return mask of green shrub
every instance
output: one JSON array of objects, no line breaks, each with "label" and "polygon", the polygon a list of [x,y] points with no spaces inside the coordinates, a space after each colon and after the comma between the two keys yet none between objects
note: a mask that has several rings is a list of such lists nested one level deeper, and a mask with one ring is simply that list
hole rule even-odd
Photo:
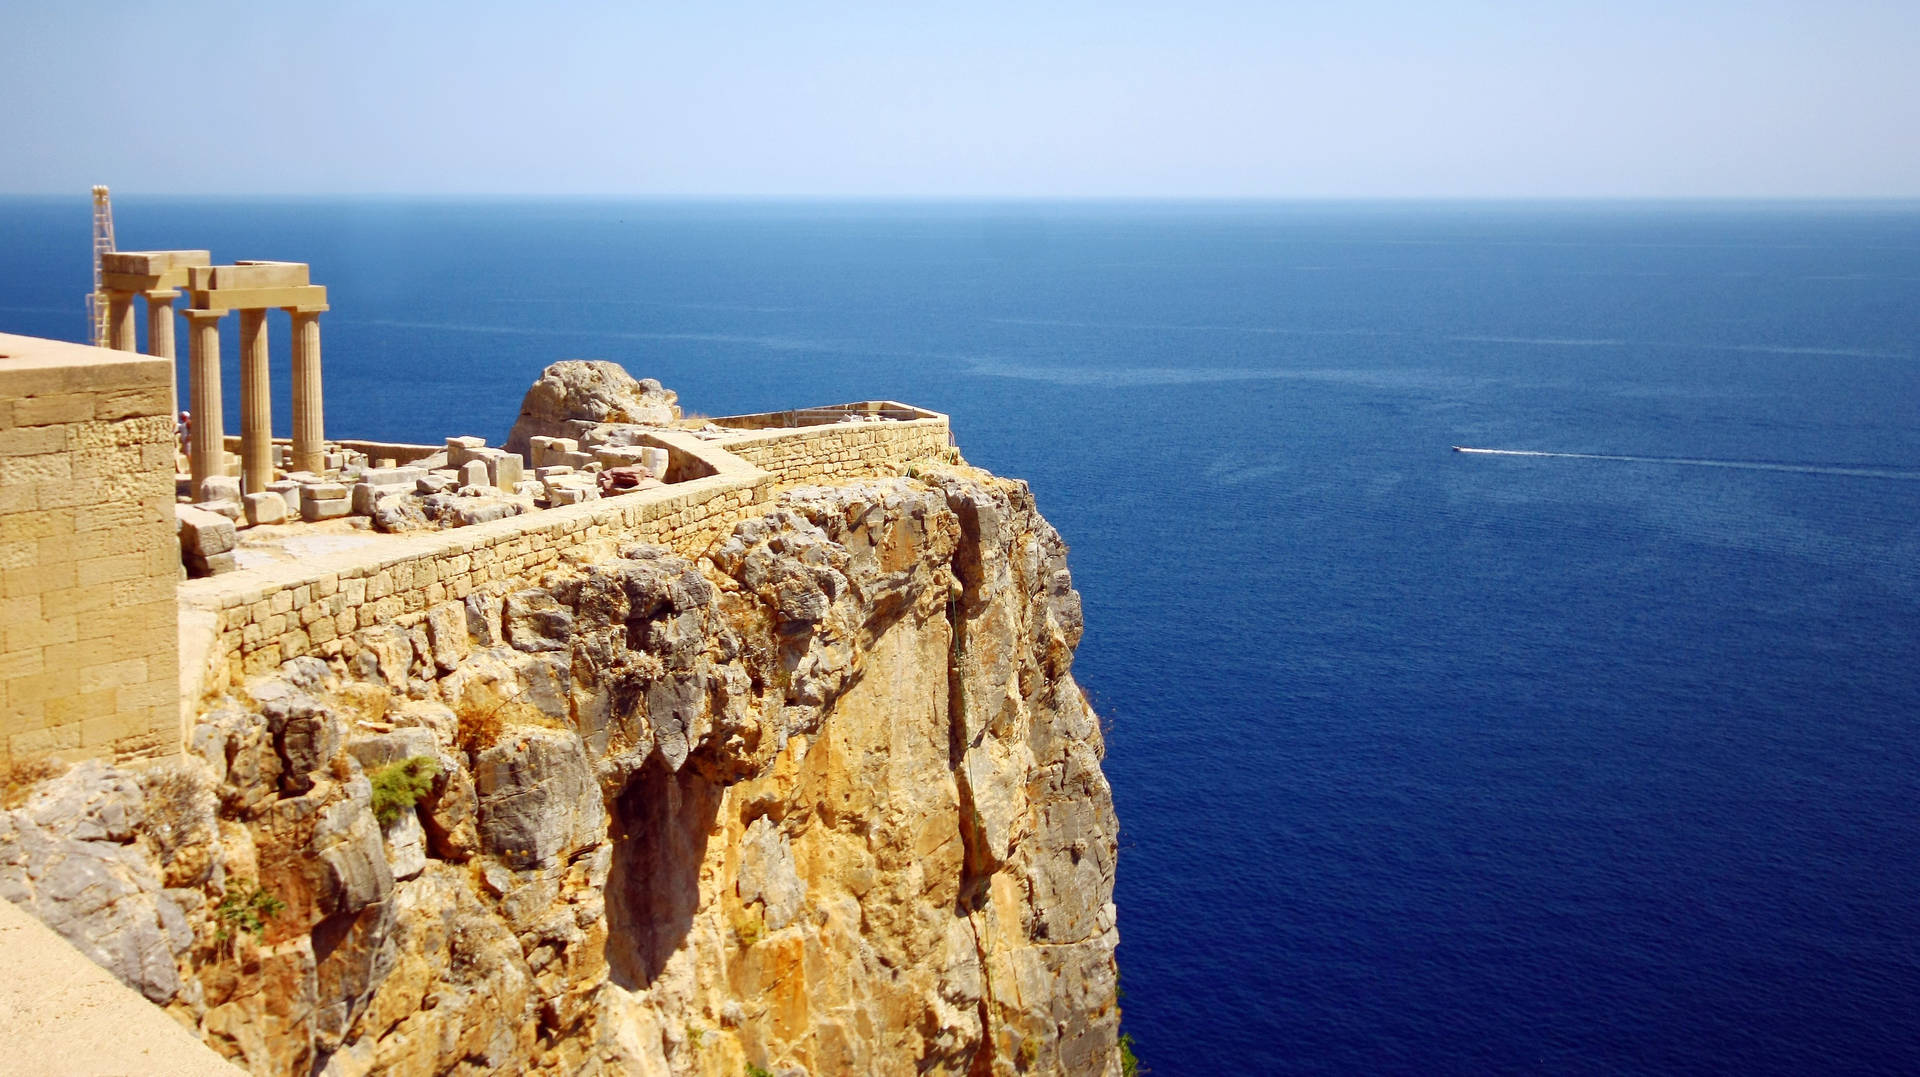
[{"label": "green shrub", "polygon": [[412,810],[417,802],[430,791],[433,782],[439,773],[438,763],[431,757],[415,756],[378,769],[370,775],[373,813],[383,826],[390,825]]},{"label": "green shrub", "polygon": [[749,1062],[745,1064],[744,1077],[773,1077],[770,1071],[753,1063]]},{"label": "green shrub", "polygon": [[235,930],[249,932],[257,939],[263,936],[267,922],[285,909],[285,903],[270,892],[256,885],[237,883],[227,891],[214,910],[221,923],[216,936],[219,941],[225,942],[232,938]]},{"label": "green shrub", "polygon": [[1134,1077],[1147,1072],[1140,1064],[1133,1050],[1133,1040],[1131,1034],[1123,1033],[1119,1036],[1118,1045],[1121,1055],[1123,1077]]}]

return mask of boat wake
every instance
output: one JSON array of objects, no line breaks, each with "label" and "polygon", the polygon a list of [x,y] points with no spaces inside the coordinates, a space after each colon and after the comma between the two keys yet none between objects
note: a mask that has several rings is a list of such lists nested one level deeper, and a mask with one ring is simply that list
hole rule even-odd
[{"label": "boat wake", "polygon": [[1863,465],[1839,465],[1636,455],[1578,453],[1451,446],[1454,452],[1484,455],[1588,460],[1648,464],[1686,466],[1902,480],[1920,480],[1920,468],[1906,468]]}]

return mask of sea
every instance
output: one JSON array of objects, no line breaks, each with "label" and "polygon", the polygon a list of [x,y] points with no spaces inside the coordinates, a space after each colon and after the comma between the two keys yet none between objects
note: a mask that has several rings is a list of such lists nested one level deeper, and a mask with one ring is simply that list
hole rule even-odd
[{"label": "sea", "polygon": [[[887,397],[947,412],[968,460],[1025,481],[1067,540],[1088,626],[1074,670],[1108,728],[1106,764],[1121,821],[1118,897],[1125,1032],[1152,1074],[1898,1074],[1920,1072],[1920,203],[1426,203],[174,200],[125,196],[114,200],[121,249],[210,248],[216,257],[306,260],[330,295],[322,325],[328,432],[376,439],[504,438],[526,385],[557,358],[608,358],[677,390],[686,409],[716,415]],[[89,279],[89,203],[76,197],[0,200],[0,329],[79,340]],[[286,386],[287,326],[272,319],[276,386]]]}]

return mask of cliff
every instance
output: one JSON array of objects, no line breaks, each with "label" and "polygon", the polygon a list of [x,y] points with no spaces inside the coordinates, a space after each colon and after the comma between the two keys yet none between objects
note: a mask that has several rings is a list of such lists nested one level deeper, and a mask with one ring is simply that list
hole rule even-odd
[{"label": "cliff", "polygon": [[300,657],[230,686],[196,715],[188,758],[135,771],[90,762],[39,783],[0,815],[0,894],[29,909],[226,1055],[257,1073],[627,1073],[738,1076],[751,1065],[779,1074],[1118,1074],[1113,881],[1116,825],[1100,762],[1102,733],[1070,671],[1082,624],[1062,545],[1022,485],[958,465],[915,467],[914,476],[786,488],[694,559],[640,542],[563,557],[535,581],[502,580],[430,609],[418,623],[361,626],[323,658]]}]

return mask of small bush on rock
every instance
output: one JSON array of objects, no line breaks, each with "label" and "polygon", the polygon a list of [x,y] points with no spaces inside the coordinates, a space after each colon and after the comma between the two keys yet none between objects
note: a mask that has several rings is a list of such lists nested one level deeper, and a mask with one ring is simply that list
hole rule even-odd
[{"label": "small bush on rock", "polygon": [[415,804],[430,791],[433,781],[439,774],[438,764],[432,757],[415,756],[378,769],[370,775],[373,813],[383,826],[390,825],[414,808]]},{"label": "small bush on rock", "polygon": [[223,943],[231,939],[235,930],[244,931],[253,935],[258,939],[264,935],[266,923],[286,908],[285,903],[275,895],[259,886],[240,883],[229,889],[214,910],[221,923],[216,938]]}]

